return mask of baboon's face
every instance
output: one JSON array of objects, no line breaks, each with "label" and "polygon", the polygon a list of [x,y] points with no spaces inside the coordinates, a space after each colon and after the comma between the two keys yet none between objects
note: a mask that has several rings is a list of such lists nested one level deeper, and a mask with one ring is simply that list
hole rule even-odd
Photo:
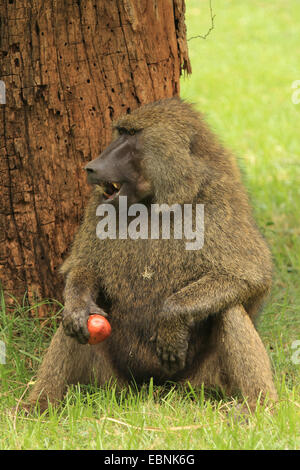
[{"label": "baboon's face", "polygon": [[141,159],[141,153],[139,150],[140,131],[136,132],[132,129],[128,130],[123,128],[117,128],[117,138],[101,153],[99,157],[88,163],[85,167],[89,184],[102,186],[104,189],[104,200],[107,202],[117,202],[119,196],[127,196],[131,203],[139,201],[143,199],[151,194],[151,186],[142,174],[140,165]]}]

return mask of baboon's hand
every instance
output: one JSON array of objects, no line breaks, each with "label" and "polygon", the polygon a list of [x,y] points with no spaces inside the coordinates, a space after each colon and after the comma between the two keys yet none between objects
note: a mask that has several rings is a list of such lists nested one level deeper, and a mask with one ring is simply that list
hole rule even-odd
[{"label": "baboon's hand", "polygon": [[90,335],[88,331],[87,325],[87,321],[90,314],[99,314],[105,317],[108,315],[91,300],[85,302],[81,302],[77,300],[66,301],[64,310],[63,312],[62,321],[64,329],[66,335],[76,338],[79,343],[83,344],[87,343]]},{"label": "baboon's hand", "polygon": [[169,373],[174,373],[183,369],[185,366],[190,334],[189,327],[177,319],[163,318],[159,319],[158,328],[156,334],[150,339],[156,342],[156,351],[162,365]]}]

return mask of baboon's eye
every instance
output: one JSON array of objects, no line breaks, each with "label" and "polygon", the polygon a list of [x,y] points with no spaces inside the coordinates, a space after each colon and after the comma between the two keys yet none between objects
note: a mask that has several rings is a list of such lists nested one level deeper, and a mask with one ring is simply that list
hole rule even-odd
[{"label": "baboon's eye", "polygon": [[117,129],[120,135],[126,134],[129,135],[134,135],[136,133],[135,129],[129,129],[121,127],[118,127]]}]

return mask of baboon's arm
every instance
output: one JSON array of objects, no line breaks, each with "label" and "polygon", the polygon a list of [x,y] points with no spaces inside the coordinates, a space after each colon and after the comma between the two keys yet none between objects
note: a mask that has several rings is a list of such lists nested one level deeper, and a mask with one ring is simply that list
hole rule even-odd
[{"label": "baboon's arm", "polygon": [[83,344],[87,342],[89,338],[89,333],[87,327],[87,322],[88,318],[91,313],[98,313],[106,317],[106,313],[100,308],[96,304],[97,295],[99,290],[96,277],[90,268],[81,266],[76,266],[67,274],[66,283],[64,294],[65,304],[63,315],[63,324],[65,332],[67,335],[75,337],[79,342]]},{"label": "baboon's arm", "polygon": [[185,316],[189,321],[198,320],[202,320],[206,318],[211,314],[215,314],[222,310],[233,305],[244,304],[248,299],[261,293],[268,289],[266,282],[263,278],[259,278],[246,280],[223,274],[216,274],[212,273],[207,275],[183,288],[168,298],[164,303],[162,315],[171,316],[179,316],[184,320]]},{"label": "baboon's arm", "polygon": [[68,301],[74,297],[81,297],[84,302],[86,297],[92,297],[95,301],[96,299],[98,282],[95,274],[91,268],[87,266],[76,266],[67,274],[64,294],[65,300]]},{"label": "baboon's arm", "polygon": [[266,284],[263,280],[258,278],[250,280],[239,279],[234,277],[211,273],[206,275],[199,280],[192,283],[166,299],[158,318],[158,322],[156,334],[152,338],[156,343],[156,351],[162,363],[167,369],[175,372],[185,367],[186,355],[188,348],[191,329],[196,320],[203,320],[212,314],[216,314],[221,311],[232,306],[245,304],[251,297],[261,295],[267,288]]},{"label": "baboon's arm", "polygon": [[63,322],[64,330],[67,335],[75,337],[79,342],[84,344],[88,341],[89,335],[87,327],[87,320],[90,313],[98,313],[105,316],[107,314],[96,305],[97,296],[99,292],[99,277],[97,277],[95,264],[97,260],[95,253],[98,241],[96,235],[96,223],[97,221],[95,216],[97,207],[101,200],[101,191],[97,190],[93,191],[85,212],[84,219],[77,233],[69,256],[61,267],[60,272],[64,275],[66,280],[64,294],[65,306],[63,314]]}]

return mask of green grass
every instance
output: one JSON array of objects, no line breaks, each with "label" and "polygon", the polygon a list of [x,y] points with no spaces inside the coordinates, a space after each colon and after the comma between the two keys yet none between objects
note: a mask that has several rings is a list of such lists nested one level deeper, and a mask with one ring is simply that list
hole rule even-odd
[{"label": "green grass", "polygon": [[[272,360],[279,401],[272,414],[266,403],[247,419],[236,417],[234,402],[205,395],[203,390],[193,390],[189,388],[144,386],[140,391],[133,389],[117,394],[113,385],[101,390],[94,386],[72,387],[59,408],[50,410],[48,415],[36,413],[26,417],[18,405],[29,381],[33,380],[43,352],[56,326],[55,318],[46,320],[35,318],[35,309],[14,302],[8,313],[2,300],[0,339],[6,343],[7,364],[0,365],[1,381],[0,414],[0,449],[294,449],[299,448],[300,365],[292,362],[292,342],[300,339],[300,294],[299,283],[300,251],[299,207],[300,199],[300,156],[299,133],[300,105],[291,103],[292,81],[300,78],[300,67],[298,62],[300,10],[299,0],[264,0],[230,1],[212,0],[215,15],[215,28],[206,39],[194,39],[188,43],[194,75],[182,79],[181,95],[194,103],[198,109],[205,113],[208,121],[226,145],[238,155],[258,223],[268,241],[274,257],[274,287],[259,324],[259,330]],[[187,0],[188,37],[206,33],[210,25],[208,1]]]}]

